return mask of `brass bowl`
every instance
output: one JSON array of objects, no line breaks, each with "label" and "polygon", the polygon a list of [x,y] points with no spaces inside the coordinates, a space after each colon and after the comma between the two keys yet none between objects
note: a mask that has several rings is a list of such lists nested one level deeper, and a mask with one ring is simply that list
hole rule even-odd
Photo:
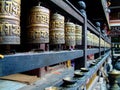
[{"label": "brass bowl", "polygon": [[50,87],[46,87],[45,90],[60,90],[60,88],[59,87],[51,86]]},{"label": "brass bowl", "polygon": [[91,61],[94,63],[96,63],[96,60]]},{"label": "brass bowl", "polygon": [[79,69],[83,72],[88,72],[90,70],[86,68],[81,68]]},{"label": "brass bowl", "polygon": [[96,63],[92,62],[94,63],[91,63],[92,66],[95,66]]},{"label": "brass bowl", "polygon": [[83,72],[77,71],[75,71],[74,74],[75,77],[83,77],[84,76]]},{"label": "brass bowl", "polygon": [[66,77],[64,78],[63,79],[64,83],[67,84],[73,84],[77,81],[71,77]]},{"label": "brass bowl", "polygon": [[108,73],[109,75],[110,76],[114,78],[120,77],[120,71],[113,69],[112,71]]}]

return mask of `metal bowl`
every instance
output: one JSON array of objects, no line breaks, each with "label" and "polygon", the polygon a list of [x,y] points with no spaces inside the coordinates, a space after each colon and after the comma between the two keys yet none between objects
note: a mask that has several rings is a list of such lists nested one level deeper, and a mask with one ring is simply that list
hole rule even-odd
[{"label": "metal bowl", "polygon": [[94,63],[96,63],[96,60],[91,61]]},{"label": "metal bowl", "polygon": [[77,71],[75,71],[74,74],[75,77],[83,77],[84,76],[83,72]]},{"label": "metal bowl", "polygon": [[73,84],[77,81],[71,77],[66,77],[64,78],[63,79],[64,83],[67,84]]},{"label": "metal bowl", "polygon": [[83,72],[88,72],[90,70],[86,68],[81,68],[79,69]]},{"label": "metal bowl", "polygon": [[108,73],[109,75],[110,76],[114,78],[120,77],[120,71],[113,69],[112,71]]},{"label": "metal bowl", "polygon": [[93,62],[89,65],[91,66],[95,66],[96,63],[93,63]]},{"label": "metal bowl", "polygon": [[60,90],[60,88],[59,87],[51,86],[50,87],[46,87],[45,90]]}]

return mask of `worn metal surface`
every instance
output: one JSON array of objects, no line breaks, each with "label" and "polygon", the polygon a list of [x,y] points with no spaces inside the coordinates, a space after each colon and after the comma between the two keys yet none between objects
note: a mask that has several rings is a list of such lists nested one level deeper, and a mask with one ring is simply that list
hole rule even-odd
[{"label": "worn metal surface", "polygon": [[66,22],[65,25],[65,42],[66,46],[75,46],[76,45],[75,34],[75,24],[71,22]]},{"label": "worn metal surface", "polygon": [[75,33],[76,41],[76,45],[81,45],[82,43],[82,26],[77,24],[75,26]]},{"label": "worn metal surface", "polygon": [[26,42],[31,43],[49,43],[49,13],[50,15],[49,9],[46,8],[42,6],[38,5],[39,6],[35,6],[31,9],[28,19],[28,24],[27,29],[28,29],[27,33],[27,37],[28,41]]},{"label": "worn metal surface", "polygon": [[65,42],[65,37],[64,24],[64,20],[65,20],[64,16],[61,15],[57,13],[54,13],[51,18],[50,27],[50,44],[64,44]]},{"label": "worn metal surface", "polygon": [[1,0],[0,3],[0,44],[20,44],[20,8],[21,0]]},{"label": "worn metal surface", "polygon": [[0,67],[1,71],[0,76],[2,76],[15,73],[26,71],[42,67],[46,66],[51,65],[62,62],[69,60],[76,59],[74,58],[82,57],[83,55],[83,51],[81,50],[74,50],[72,51],[58,51],[60,52],[53,51],[49,52],[37,53],[23,53],[12,55],[5,55],[4,59],[1,59],[0,62]]}]

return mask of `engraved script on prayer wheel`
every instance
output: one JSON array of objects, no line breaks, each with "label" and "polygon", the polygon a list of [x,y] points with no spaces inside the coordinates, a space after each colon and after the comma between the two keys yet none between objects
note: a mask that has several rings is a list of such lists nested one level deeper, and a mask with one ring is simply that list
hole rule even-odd
[{"label": "engraved script on prayer wheel", "polygon": [[19,0],[0,0],[0,44],[20,44],[20,7],[21,1]]},{"label": "engraved script on prayer wheel", "polygon": [[28,43],[49,43],[49,10],[47,8],[40,6],[34,6],[31,10],[29,15],[28,24],[27,28],[28,28],[27,34],[28,33],[27,37],[28,39]]},{"label": "engraved script on prayer wheel", "polygon": [[59,14],[56,13],[52,15],[54,16],[51,17],[50,32],[50,43],[53,44],[64,44],[65,43],[65,39],[64,26],[64,16],[63,16]]},{"label": "engraved script on prayer wheel", "polygon": [[76,24],[75,27],[75,33],[76,41],[76,45],[81,45],[81,40],[82,42],[81,38],[82,40],[82,26]]},{"label": "engraved script on prayer wheel", "polygon": [[71,22],[66,22],[65,27],[65,42],[66,46],[75,46],[76,43],[75,38],[75,24]]}]

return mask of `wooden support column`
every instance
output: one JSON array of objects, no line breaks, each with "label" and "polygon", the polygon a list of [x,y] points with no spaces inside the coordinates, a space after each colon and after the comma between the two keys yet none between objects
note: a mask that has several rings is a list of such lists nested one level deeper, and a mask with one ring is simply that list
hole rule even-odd
[{"label": "wooden support column", "polygon": [[101,56],[101,41],[100,38],[101,40],[101,36],[100,23],[99,22],[96,22],[97,28],[99,32],[99,56]]},{"label": "wooden support column", "polygon": [[87,21],[86,10],[85,12],[86,7],[85,3],[82,1],[80,1],[78,2],[80,7],[80,11],[82,14],[84,18],[84,21],[82,35],[82,44],[83,52],[83,56],[84,57],[75,59],[75,69],[80,69],[82,67],[87,67],[87,62],[86,64],[87,60]]},{"label": "wooden support column", "polygon": [[100,28],[100,23],[98,22],[96,22],[98,33],[99,31],[99,37],[98,35],[99,39],[99,48],[98,46],[99,50],[99,53],[97,53],[93,56],[95,56],[95,59],[101,56],[101,41],[100,43],[101,39],[100,41],[101,37],[101,33]]}]

